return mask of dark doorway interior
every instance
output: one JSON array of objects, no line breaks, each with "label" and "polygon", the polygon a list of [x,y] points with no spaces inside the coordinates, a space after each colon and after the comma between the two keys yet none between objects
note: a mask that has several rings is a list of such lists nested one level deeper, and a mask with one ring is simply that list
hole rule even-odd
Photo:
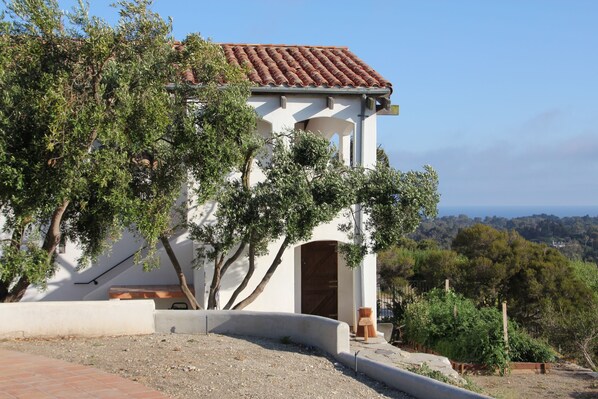
[{"label": "dark doorway interior", "polygon": [[334,319],[338,319],[338,282],[337,241],[318,241],[303,245],[301,248],[301,312],[304,314],[310,314],[322,316]]}]

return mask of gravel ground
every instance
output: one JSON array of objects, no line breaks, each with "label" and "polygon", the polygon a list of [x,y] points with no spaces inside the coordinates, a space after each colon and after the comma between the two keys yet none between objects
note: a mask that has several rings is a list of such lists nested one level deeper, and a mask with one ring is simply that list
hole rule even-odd
[{"label": "gravel ground", "polygon": [[15,340],[1,341],[0,347],[36,354],[91,366],[134,380],[165,393],[175,398],[187,399],[206,398],[350,398],[393,398],[412,399],[408,395],[392,389],[363,375],[355,376],[353,372],[316,349],[299,345],[252,337],[239,337],[218,335],[154,334],[156,335],[91,338],[78,338]]},{"label": "gravel ground", "polygon": [[589,369],[585,369],[570,363],[556,363],[548,374],[537,374],[533,373],[523,374],[511,374],[503,377],[496,375],[473,375],[469,378],[488,394],[499,399],[559,399],[563,398],[586,399],[598,399],[598,380]]}]

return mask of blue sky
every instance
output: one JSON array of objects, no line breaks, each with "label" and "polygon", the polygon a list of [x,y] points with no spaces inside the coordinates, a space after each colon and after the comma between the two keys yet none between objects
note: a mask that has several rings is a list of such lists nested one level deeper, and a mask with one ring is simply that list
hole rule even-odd
[{"label": "blue sky", "polygon": [[[295,44],[348,46],[353,52],[394,84],[393,102],[401,106],[401,116],[379,118],[379,141],[388,153],[393,166],[402,170],[419,169],[424,163],[434,166],[440,175],[441,206],[474,205],[598,205],[598,1],[587,0],[413,1],[230,0],[222,1],[155,0],[154,11],[173,18],[175,36],[180,39],[194,31],[219,42]],[[92,13],[114,21],[116,12],[107,5],[113,1],[91,0]],[[65,8],[74,2],[59,0]]]}]

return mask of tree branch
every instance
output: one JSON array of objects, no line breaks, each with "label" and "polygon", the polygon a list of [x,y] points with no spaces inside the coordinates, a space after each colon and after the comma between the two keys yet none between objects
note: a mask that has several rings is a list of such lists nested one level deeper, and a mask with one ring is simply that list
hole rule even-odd
[{"label": "tree branch", "polygon": [[228,310],[232,307],[238,296],[246,287],[252,276],[255,270],[255,246],[252,242],[249,245],[249,265],[248,270],[243,280],[240,285],[236,288],[228,302],[223,309]]},{"label": "tree branch", "polygon": [[61,234],[60,227],[64,213],[71,201],[67,199],[63,201],[63,203],[55,209],[50,221],[50,225],[46,234],[42,248],[44,250],[48,253],[49,260],[51,258],[60,242]]},{"label": "tree branch", "polygon": [[221,270],[221,276],[225,276],[224,275],[230,266],[237,260],[244,250],[247,244],[246,241],[242,241],[242,242],[237,249],[233,255],[229,258],[227,260],[223,266]]},{"label": "tree branch", "polygon": [[224,260],[224,254],[222,254],[218,260],[218,256],[215,256],[214,261],[214,270],[211,284],[209,293],[207,309],[216,309],[217,306],[216,295],[219,289],[222,275],[221,270],[222,264]]},{"label": "tree branch", "polygon": [[261,281],[250,295],[236,305],[233,309],[238,310],[243,309],[254,301],[263,291],[265,287],[281,262],[282,255],[288,246],[290,241],[288,237],[285,237],[270,267],[264,276]]}]

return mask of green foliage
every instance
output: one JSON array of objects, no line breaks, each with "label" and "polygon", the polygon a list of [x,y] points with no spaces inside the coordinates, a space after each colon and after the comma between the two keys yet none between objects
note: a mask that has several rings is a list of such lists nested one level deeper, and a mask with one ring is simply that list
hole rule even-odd
[{"label": "green foliage", "polygon": [[37,232],[29,232],[30,237],[26,248],[18,248],[13,245],[8,245],[4,246],[2,254],[2,260],[0,263],[0,280],[5,281],[14,281],[22,276],[26,276],[28,280],[44,288],[47,279],[54,273],[54,267],[48,260],[47,253],[36,244],[35,236]]},{"label": "green foliage", "polygon": [[361,178],[362,184],[358,187],[356,203],[360,204],[366,216],[365,230],[369,233],[369,242],[363,243],[374,252],[378,252],[395,244],[404,235],[413,232],[424,218],[436,216],[439,197],[437,190],[438,186],[438,175],[430,166],[425,166],[423,171],[409,171],[404,173],[381,164],[376,169],[364,172]]},{"label": "green foliage", "polygon": [[368,250],[366,246],[364,245],[353,243],[339,243],[339,250],[345,260],[346,265],[351,269],[359,267],[363,259],[367,254]]},{"label": "green foliage", "polygon": [[430,378],[434,379],[447,384],[451,384],[455,385],[455,381],[444,374],[440,371],[431,369],[429,365],[425,362],[420,366],[416,366],[408,368],[408,371]]},{"label": "green foliage", "polygon": [[570,263],[573,270],[573,273],[578,280],[582,282],[594,293],[594,297],[598,300],[598,264],[591,262],[577,261],[573,261]]},{"label": "green foliage", "polygon": [[[405,264],[398,261],[397,255],[414,257],[415,263],[413,270],[394,267],[404,275],[412,274],[413,280],[426,280],[431,286],[439,286],[446,277],[451,281],[451,285],[456,291],[473,300],[476,305],[497,307],[503,300],[507,301],[510,317],[526,328],[557,346],[566,354],[572,356],[589,365],[597,363],[593,359],[598,357],[597,331],[594,327],[597,319],[598,297],[598,267],[593,263],[578,261],[570,262],[555,249],[527,241],[514,231],[496,230],[488,226],[477,224],[460,230],[453,243],[453,250],[419,250],[411,243],[408,250],[392,248],[381,256],[378,266],[382,286],[392,284],[392,280],[387,271],[394,269],[384,264],[388,258],[397,265]],[[512,356],[515,360],[520,352],[548,353],[549,349],[524,337],[520,341],[516,331],[512,337]]]},{"label": "green foliage", "polygon": [[[258,145],[248,147],[240,176],[223,183],[217,196],[218,206],[213,223],[204,223],[192,226],[192,237],[205,245],[201,254],[225,273],[230,262],[239,253],[236,249],[248,246],[247,256],[251,266],[255,257],[266,254],[269,243],[282,240],[279,249],[263,282],[267,282],[287,247],[296,243],[309,240],[314,229],[319,225],[330,222],[344,210],[348,211],[349,221],[343,227],[344,231],[358,242],[340,244],[339,248],[349,267],[357,267],[367,253],[381,248],[389,240],[412,226],[422,215],[435,210],[437,195],[435,189],[437,182],[435,174],[430,168],[423,172],[411,172],[404,174],[384,166],[372,171],[366,171],[362,168],[352,169],[344,165],[334,157],[335,150],[327,140],[313,133],[298,130],[275,135],[271,141],[262,143],[262,148]],[[368,201],[363,210],[369,215],[375,214],[377,219],[369,219],[366,228],[373,238],[360,241],[363,235],[355,236],[352,220],[354,216],[351,206],[361,200]],[[265,178],[253,184],[249,182],[250,170],[255,158]],[[404,221],[401,227],[380,222],[383,212]],[[250,266],[248,274],[239,287],[242,291],[255,268]],[[218,289],[218,278],[212,282],[212,292]],[[378,208],[376,200],[387,201]],[[383,181],[386,187],[380,187]]]},{"label": "green foliage", "polygon": [[587,287],[574,276],[573,271],[566,258],[556,250],[543,245],[529,242],[513,231],[499,231],[483,225],[475,225],[460,231],[453,243],[453,250],[462,255],[467,257],[468,261],[462,269],[460,284],[454,286],[457,290],[480,304],[494,305],[506,300],[509,306],[509,314],[518,322],[530,329],[536,329],[551,303],[558,303],[566,309],[572,310],[578,307],[584,307],[587,302],[587,297],[592,295]]},{"label": "green foliage", "polygon": [[416,250],[415,255],[416,261],[414,271],[414,279],[426,281],[431,285],[437,287],[442,285],[448,277],[452,285],[459,284],[462,278],[462,271],[467,262],[467,258],[453,251],[436,249],[427,249],[425,250]]},{"label": "green foliage", "polygon": [[384,149],[379,145],[376,150],[376,158],[377,164],[386,167],[390,167],[390,161]]},{"label": "green foliage", "polygon": [[345,166],[331,159],[332,150],[327,141],[309,132],[298,131],[277,136],[273,142],[271,157],[264,157],[258,162],[266,178],[250,186],[244,185],[240,180],[234,179],[222,183],[217,199],[219,204],[215,221],[193,226],[193,237],[210,245],[211,249],[207,256],[212,260],[228,251],[240,241],[252,242],[260,249],[255,255],[263,254],[270,242],[286,236],[289,245],[309,238],[316,225],[330,221],[344,208],[350,205],[352,200],[351,189],[344,182],[349,171]]},{"label": "green foliage", "polygon": [[[40,255],[31,249],[39,247],[19,233],[35,226],[48,226],[40,249],[46,252],[47,264],[52,265],[56,246],[62,237],[76,241],[83,250],[82,265],[106,250],[106,238],[116,238],[124,227],[135,229],[148,243],[152,253],[160,237],[169,234],[181,220],[173,222],[171,210],[189,176],[194,177],[200,198],[207,198],[231,170],[243,161],[244,148],[251,144],[255,126],[255,112],[246,103],[249,92],[241,70],[228,65],[219,47],[192,34],[175,48],[171,24],[150,10],[150,0],[121,1],[116,5],[120,18],[114,27],[97,17],[90,17],[84,3],[70,13],[62,12],[54,0],[13,0],[7,4],[8,18],[0,23],[0,209],[6,218],[5,229],[14,236],[10,244],[22,254],[5,249],[1,260],[3,272],[0,282],[0,301],[15,287],[41,281],[39,276],[52,274],[43,266],[37,276],[19,273],[13,260],[29,256],[25,264],[34,264]],[[201,85],[191,84],[186,77],[191,69]],[[190,110],[188,106],[191,99],[197,106]],[[223,89],[218,88],[224,80],[228,83]]]},{"label": "green foliage", "polygon": [[416,366],[408,368],[408,371],[430,378],[434,379],[441,382],[458,386],[474,392],[482,393],[482,389],[478,386],[466,376],[462,376],[466,383],[458,383],[453,379],[447,376],[440,371],[431,369],[429,365],[424,362],[420,366]]},{"label": "green foliage", "polygon": [[529,361],[525,359],[535,359],[536,362],[550,362],[555,360],[555,353],[548,343],[540,339],[535,339],[520,329],[515,327],[515,325],[512,321],[509,330],[509,353],[512,360],[522,362]]},{"label": "green foliage", "polygon": [[437,173],[429,166],[424,166],[424,171],[415,171],[401,172],[390,167],[384,163],[379,163],[374,170],[367,170],[360,168],[354,169],[352,179],[347,183],[354,187],[356,194],[355,203],[359,204],[364,216],[365,224],[355,223],[356,218],[351,209],[346,223],[340,226],[341,230],[348,233],[349,237],[354,238],[355,242],[349,245],[344,245],[341,249],[350,267],[359,265],[364,255],[369,252],[377,253],[391,247],[404,238],[406,234],[412,233],[422,220],[436,215],[439,196],[437,191],[438,183]]},{"label": "green foliage", "polygon": [[551,215],[542,214],[509,219],[500,217],[470,218],[464,215],[456,216],[448,216],[423,221],[412,237],[419,241],[423,239],[434,239],[443,249],[448,249],[460,229],[467,228],[475,224],[480,223],[487,225],[499,230],[515,230],[526,239],[538,243],[543,243],[549,246],[553,245],[570,260],[582,260],[596,263],[598,259],[598,217],[585,216],[581,217],[565,217],[561,218]]},{"label": "green foliage", "polygon": [[407,242],[408,248],[404,245],[391,247],[379,253],[377,259],[377,266],[380,287],[384,290],[393,286],[407,284],[409,280],[424,281],[430,286],[438,287],[444,284],[445,279],[449,278],[452,285],[458,284],[462,278],[462,271],[467,262],[467,258],[453,251],[437,249],[432,245],[427,243],[420,246],[416,243]]},{"label": "green foliage", "polygon": [[377,268],[379,279],[380,288],[383,290],[387,290],[394,286],[404,285],[408,279],[412,277],[414,273],[414,268],[416,260],[413,252],[405,249],[394,247],[388,249],[379,253],[377,259]]},{"label": "green foliage", "polygon": [[598,372],[598,301],[590,301],[588,306],[572,310],[564,310],[556,305],[551,307],[549,312],[545,315],[542,325],[549,340],[559,347],[561,351],[576,358],[582,363]]},{"label": "green foliage", "polygon": [[550,341],[559,346],[560,350],[566,354],[574,357],[584,364],[598,371],[598,266],[593,263],[578,261],[573,261],[572,270],[579,284],[587,287],[591,294],[585,297],[585,302],[575,307],[570,307],[566,300],[560,300],[547,306],[548,310],[543,316],[541,323],[544,333]]},{"label": "green foliage", "polygon": [[[249,250],[246,254],[252,266],[256,257],[265,254],[269,243],[282,239],[282,243],[272,263],[272,273],[276,269],[282,255],[288,246],[301,241],[308,241],[315,227],[331,221],[343,209],[351,205],[354,198],[352,186],[345,184],[352,171],[332,157],[334,150],[325,139],[310,132],[293,131],[276,135],[270,144],[271,152],[264,150],[257,152],[257,147],[251,147],[245,158],[250,166],[253,162],[254,155],[259,155],[258,164],[265,178],[252,185],[248,181],[249,172],[244,172],[240,177],[223,183],[217,197],[218,206],[213,223],[192,224],[191,229],[192,237],[208,246],[202,253],[207,259],[217,262],[225,257],[230,250],[241,245],[249,245]],[[217,280],[213,285],[213,291],[218,289]],[[251,278],[252,268],[246,278]],[[247,284],[245,280],[241,289]]]},{"label": "green foliage", "polygon": [[498,368],[503,374],[507,369],[511,360],[521,361],[544,362],[554,360],[554,354],[548,346],[531,338],[511,322],[509,328],[509,335],[513,341],[513,351],[509,349],[504,342],[501,312],[494,308],[476,308],[473,302],[451,291],[432,290],[419,300],[408,306],[405,316],[405,333],[408,340],[425,346],[437,351],[453,360],[480,363],[492,369]]}]

